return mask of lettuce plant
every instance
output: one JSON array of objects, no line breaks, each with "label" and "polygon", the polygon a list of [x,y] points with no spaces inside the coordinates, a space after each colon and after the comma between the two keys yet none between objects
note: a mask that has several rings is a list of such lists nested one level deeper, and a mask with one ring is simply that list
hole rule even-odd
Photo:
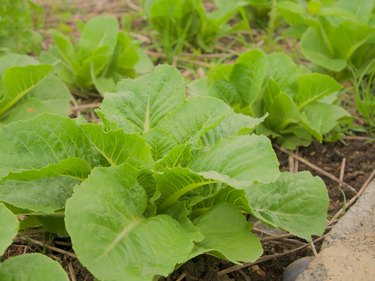
[{"label": "lettuce plant", "polygon": [[334,72],[341,72],[351,66],[355,66],[361,73],[368,65],[372,64],[372,68],[368,68],[369,73],[374,70],[373,63],[375,59],[375,15],[374,11],[375,5],[375,0],[361,0],[357,1],[347,0],[339,0],[332,3],[323,4],[318,1],[311,1],[307,3],[300,2],[296,3],[289,1],[283,1],[279,3],[278,11],[291,26],[302,36],[301,41],[302,52],[305,57],[315,64]]},{"label": "lettuce plant", "polygon": [[256,117],[267,116],[263,124],[258,128],[258,132],[274,138],[278,143],[287,148],[293,149],[301,145],[307,146],[314,138],[320,141],[329,133],[340,132],[340,122],[348,121],[349,113],[335,103],[337,96],[342,86],[329,76],[316,73],[311,73],[305,68],[298,68],[288,56],[282,53],[275,53],[267,56],[261,50],[253,50],[239,56],[234,64],[219,65],[210,70],[207,79],[199,82],[204,94],[217,97],[223,100],[237,111]]},{"label": "lettuce plant", "polygon": [[14,121],[29,118],[44,112],[51,112],[66,115],[69,113],[69,106],[70,94],[64,83],[51,74],[53,66],[45,64],[40,64],[34,59],[26,55],[8,54],[0,58],[0,126]]},{"label": "lettuce plant", "polygon": [[206,51],[210,49],[218,37],[229,32],[232,28],[227,24],[240,10],[240,8],[249,4],[245,1],[237,1],[219,0],[214,1],[216,9],[210,12],[206,11],[202,0],[147,0],[145,3],[145,10],[150,23],[154,29],[156,29],[160,35],[163,47],[170,60],[172,56],[180,53],[187,43]]},{"label": "lettuce plant", "polygon": [[99,16],[88,21],[84,26],[78,43],[72,38],[68,38],[57,31],[52,30],[51,35],[55,45],[49,48],[48,52],[41,53],[41,61],[49,63],[56,64],[56,71],[59,77],[70,86],[85,91],[95,88],[99,93],[103,94],[114,90],[115,82],[125,77],[134,77],[136,73],[136,67],[141,58],[145,59],[136,46],[132,43],[131,38],[119,30],[117,19],[112,16]]},{"label": "lettuce plant", "polygon": [[41,21],[41,16],[43,12],[43,8],[31,0],[20,0],[16,1],[10,0],[2,0],[0,6],[0,51],[3,49],[14,52],[23,53],[32,53],[36,54],[40,52],[41,49],[42,37],[37,31],[39,29]]},{"label": "lettuce plant", "polygon": [[[123,80],[117,86],[117,93],[107,94],[98,113],[103,121],[98,124],[84,124],[62,116],[48,114],[40,115],[30,120],[13,123],[0,129],[0,146],[8,148],[0,151],[0,157],[7,160],[0,162],[0,201],[17,208],[27,217],[33,217],[35,213],[57,220],[64,216],[66,229],[72,240],[74,250],[81,263],[99,280],[156,280],[160,276],[167,275],[184,262],[202,253],[206,253],[235,262],[256,260],[262,253],[260,241],[251,231],[251,225],[242,214],[247,213],[271,226],[284,229],[306,240],[311,240],[311,235],[324,233],[328,200],[327,191],[321,179],[306,172],[292,174],[279,172],[277,158],[267,137],[251,134],[261,120],[237,113],[222,101],[214,97],[186,97],[183,77],[171,66],[158,66],[150,73],[136,80]],[[13,229],[7,236],[8,243],[15,234]]]}]

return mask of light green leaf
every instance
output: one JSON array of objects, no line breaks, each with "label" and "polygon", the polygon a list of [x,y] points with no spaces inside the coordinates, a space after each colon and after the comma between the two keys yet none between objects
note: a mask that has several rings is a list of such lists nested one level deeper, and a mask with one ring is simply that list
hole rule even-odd
[{"label": "light green leaf", "polygon": [[263,252],[261,244],[259,240],[251,231],[251,225],[247,222],[245,217],[241,213],[235,206],[228,204],[220,204],[215,206],[206,213],[193,222],[205,237],[203,241],[197,243],[198,249],[196,254],[202,251],[207,252],[215,256],[226,259],[235,263],[243,261],[246,262],[251,262],[256,260],[261,256]]},{"label": "light green leaf", "polygon": [[241,114],[233,113],[228,116],[224,118],[220,124],[211,130],[210,130],[201,137],[201,140],[204,145],[212,145],[221,139],[226,138],[237,135],[243,135],[250,134],[254,130],[256,126],[263,122],[266,117],[258,118],[253,118],[249,116]]},{"label": "light green leaf", "polygon": [[79,158],[86,161],[91,165],[97,165],[96,154],[88,140],[74,120],[61,116],[50,114],[41,114],[34,118],[28,120],[15,122],[0,128],[0,146],[8,149],[0,149],[0,159],[4,160],[0,162],[0,178],[11,172],[18,172],[26,170],[39,169],[49,165],[58,163],[62,160],[71,157]]},{"label": "light green leaf", "polygon": [[178,144],[182,144],[186,142],[189,142],[196,145],[202,135],[219,124],[224,118],[232,113],[230,107],[220,100],[212,97],[195,97],[188,99],[163,119],[160,122],[158,128],[172,135]]},{"label": "light green leaf", "polygon": [[290,93],[294,92],[292,88],[296,81],[298,74],[298,70],[297,66],[289,56],[283,53],[273,53],[267,56],[267,75],[269,80],[276,82],[278,87],[283,91]]},{"label": "light green leaf", "polygon": [[314,102],[304,107],[302,112],[306,118],[307,124],[316,131],[323,135],[328,133],[335,127],[339,124],[339,119],[346,117],[350,117],[350,114],[343,108],[336,105],[329,104],[318,102]]},{"label": "light green leaf", "polygon": [[0,115],[2,115],[6,112],[13,106],[23,97],[40,83],[52,70],[52,66],[48,65],[30,65],[26,66],[19,66],[11,67],[5,70],[2,76],[2,83],[0,97]]},{"label": "light green leaf", "polygon": [[153,165],[153,161],[150,148],[148,146],[145,139],[137,135],[125,134],[123,130],[104,132],[101,126],[94,124],[86,124],[81,126],[82,129],[96,149],[102,154],[109,164],[114,165],[118,165],[127,162],[135,167],[144,168],[149,168]]},{"label": "light green leaf", "polygon": [[116,45],[117,37],[119,30],[117,19],[113,16],[102,16],[93,18],[86,23],[82,32],[78,47],[92,52],[102,47],[108,48],[108,53],[112,54]]},{"label": "light green leaf", "polygon": [[31,210],[37,212],[52,213],[57,210],[64,208],[66,200],[70,197],[73,191],[73,187],[81,181],[63,176],[54,176],[56,177],[40,178],[28,181],[15,179],[3,180],[0,181],[0,201],[8,203],[19,208]]},{"label": "light green leaf", "polygon": [[0,264],[0,280],[5,281],[31,281],[42,280],[65,281],[70,281],[67,275],[59,263],[41,254],[25,254],[15,257],[13,257]]},{"label": "light green leaf", "polygon": [[157,189],[160,193],[160,196],[157,202],[159,206],[159,211],[163,212],[168,208],[174,204],[185,195],[194,190],[200,187],[213,183],[217,182],[217,181],[206,178],[194,172],[187,168],[175,167],[177,168],[169,168],[165,169],[162,173],[155,173],[154,175],[157,185]]},{"label": "light green leaf", "polygon": [[193,157],[191,165],[192,170],[207,178],[218,180],[234,187],[241,188],[248,186],[256,182],[269,182],[274,180],[279,176],[279,172],[278,168],[279,164],[269,139],[263,136],[250,135],[252,136],[239,136],[227,139],[223,139],[213,146],[207,151],[203,151],[199,154]]},{"label": "light green leaf", "polygon": [[6,208],[4,204],[0,203],[0,255],[3,255],[7,247],[11,245],[15,236],[17,235],[19,226],[19,222],[16,215],[15,215],[7,208]]},{"label": "light green leaf", "polygon": [[162,215],[146,218],[142,215],[147,209],[147,196],[144,190],[137,182],[138,171],[125,163],[119,166],[106,168],[95,168],[88,179],[81,184],[75,191],[74,195],[68,200],[66,208],[66,227],[72,239],[75,252],[84,266],[88,268],[97,278],[106,280],[121,281],[125,279],[135,281],[142,281],[151,280],[156,275],[167,275],[173,270],[176,264],[184,262],[192,249],[195,241],[201,239],[201,234],[189,232],[168,215]]},{"label": "light green leaf", "polygon": [[311,242],[311,235],[322,235],[325,229],[328,205],[329,200],[326,188],[323,181],[319,177],[314,177],[308,172],[301,172],[296,174],[282,173],[279,179],[274,182],[267,184],[259,184],[246,188],[247,197],[251,207],[253,215],[262,221],[274,227],[284,229],[295,235]]},{"label": "light green leaf", "polygon": [[108,94],[104,100],[100,111],[109,121],[118,123],[127,132],[140,132],[145,133],[156,126],[159,122],[163,118],[178,105],[184,100],[184,82],[182,76],[175,68],[166,65],[162,65],[157,67],[151,72],[135,80],[128,79],[121,82],[117,85],[117,90],[122,93]]},{"label": "light green leaf", "polygon": [[327,75],[316,73],[311,74],[306,74],[302,75],[297,78],[298,87],[298,91],[295,99],[300,110],[307,105],[313,102],[321,99],[326,96],[330,95],[339,91],[343,87],[338,83],[334,79]]},{"label": "light green leaf", "polygon": [[49,75],[35,88],[32,90],[7,112],[7,114],[0,118],[0,123],[7,124],[19,120],[29,119],[39,114],[46,112],[55,113],[63,115],[68,115],[70,111],[69,102],[71,98],[70,92],[63,82],[51,75]]}]

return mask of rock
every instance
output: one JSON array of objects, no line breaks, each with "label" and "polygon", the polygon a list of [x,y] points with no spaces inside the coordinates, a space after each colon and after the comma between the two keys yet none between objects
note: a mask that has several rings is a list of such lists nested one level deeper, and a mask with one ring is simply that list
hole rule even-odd
[{"label": "rock", "polygon": [[308,256],[309,257],[304,257],[297,260],[288,265],[283,274],[283,281],[296,281],[297,277],[305,270],[314,257]]},{"label": "rock", "polygon": [[322,250],[319,254],[308,266],[305,271],[297,277],[297,281],[373,281],[375,277],[375,202],[375,181],[373,181],[355,205],[339,221],[328,235],[323,244]]}]

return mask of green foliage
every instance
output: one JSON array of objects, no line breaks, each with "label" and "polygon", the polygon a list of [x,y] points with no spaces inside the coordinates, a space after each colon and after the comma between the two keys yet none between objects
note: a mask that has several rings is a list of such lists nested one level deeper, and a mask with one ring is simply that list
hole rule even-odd
[{"label": "green foliage", "polygon": [[41,18],[43,11],[42,7],[30,0],[2,0],[0,6],[0,49],[22,53],[32,53],[36,54],[40,52],[41,48],[42,36],[35,30],[38,30],[41,22]]},{"label": "green foliage", "polygon": [[346,0],[340,0],[332,3],[323,4],[318,1],[311,1],[307,3],[295,3],[288,1],[283,1],[279,3],[279,12],[292,27],[296,35],[301,37],[301,46],[303,55],[313,63],[334,72],[341,72],[351,66],[353,66],[361,71],[372,64],[372,68],[367,68],[369,72],[374,71],[373,62],[375,59],[375,0],[362,0],[358,1]]},{"label": "green foliage", "polygon": [[[150,280],[168,274],[185,261],[205,252],[235,262],[256,260],[262,253],[260,242],[251,231],[251,225],[241,213],[248,213],[272,226],[288,230],[309,241],[314,234],[321,235],[325,226],[328,203],[327,191],[322,181],[308,173],[286,174],[279,172],[277,158],[268,139],[251,133],[262,120],[236,113],[222,101],[214,97],[185,97],[183,79],[176,69],[169,66],[158,66],[150,73],[136,80],[125,80],[118,84],[116,93],[106,95],[99,113],[103,124],[79,124],[73,120],[59,115],[44,114],[28,120],[16,122],[0,128],[0,146],[8,148],[0,153],[0,183],[0,201],[25,210],[22,214],[32,219],[36,212],[46,218],[58,218],[64,208],[66,228],[72,240],[74,250],[82,264],[100,280]],[[44,222],[46,229],[64,232],[63,228],[56,228],[56,220]],[[8,274],[11,260],[0,265],[0,274]],[[0,222],[14,229],[14,219],[10,218]],[[59,270],[50,265],[42,270],[59,274]],[[9,243],[13,230],[0,243]],[[60,280],[60,275],[49,280]],[[11,271],[17,275],[21,271]]]},{"label": "green foliage", "polygon": [[9,123],[18,120],[26,119],[37,115],[44,112],[52,112],[67,115],[69,112],[69,107],[70,93],[64,84],[51,74],[52,66],[45,64],[40,64],[31,57],[24,55],[8,54],[0,58],[0,125]]},{"label": "green foliage", "polygon": [[247,1],[237,1],[219,0],[213,1],[216,7],[212,12],[207,12],[203,4],[202,0],[148,0],[144,3],[147,16],[151,25],[160,34],[162,45],[170,61],[174,55],[178,55],[184,48],[188,44],[192,45],[205,51],[210,50],[218,38],[224,34],[229,32],[235,28],[228,25],[228,22],[240,11],[242,7],[247,5]]},{"label": "green foliage", "polygon": [[0,264],[0,278],[2,281],[25,280],[25,281],[42,280],[69,281],[69,279],[63,268],[56,262],[45,256],[41,254],[26,254],[24,255],[18,256],[11,258]]},{"label": "green foliage", "polygon": [[[355,103],[357,110],[368,125],[371,132],[375,132],[375,70],[367,74],[367,69],[365,69],[361,72],[351,67],[351,69],[353,76],[353,88],[355,96]],[[375,59],[372,63],[375,64]],[[372,68],[372,65],[367,66]]]},{"label": "green foliage", "polygon": [[343,88],[332,78],[326,75],[314,73],[310,73],[305,69],[299,69],[287,55],[280,53],[265,55],[261,50],[253,50],[239,56],[236,62],[230,65],[219,65],[210,70],[207,82],[200,91],[219,98],[223,100],[237,111],[255,117],[269,115],[257,131],[273,138],[284,147],[292,149],[298,146],[310,144],[313,138],[322,141],[325,135],[339,130],[340,121],[348,120],[349,114],[342,108],[335,104],[338,92]]},{"label": "green foliage", "polygon": [[[113,91],[116,82],[125,77],[134,77],[137,70],[141,72],[145,70],[137,68],[137,63],[145,59],[145,57],[127,35],[119,30],[117,19],[112,16],[99,16],[88,21],[84,26],[82,30],[79,42],[75,42],[74,38],[68,38],[56,30],[51,30],[51,35],[55,46],[50,47],[48,52],[43,52],[41,56],[41,61],[56,65],[56,71],[59,77],[70,86],[85,91],[95,88],[98,92],[102,94]],[[146,62],[146,70],[150,67]]]}]

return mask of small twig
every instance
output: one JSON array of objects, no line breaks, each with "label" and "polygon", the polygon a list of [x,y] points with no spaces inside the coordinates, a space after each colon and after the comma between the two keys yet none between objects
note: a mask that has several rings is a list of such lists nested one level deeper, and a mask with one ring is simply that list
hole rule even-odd
[{"label": "small twig", "polygon": [[294,173],[295,169],[294,164],[295,164],[295,160],[290,154],[288,157],[289,169],[290,173]]},{"label": "small twig", "polygon": [[71,279],[71,281],[77,281],[74,270],[72,263],[73,262],[69,262],[68,264],[68,268]]},{"label": "small twig", "polygon": [[310,244],[312,251],[315,257],[318,255],[316,248],[313,241],[311,241]]},{"label": "small twig", "polygon": [[340,180],[339,186],[342,187],[344,182],[344,178],[346,163],[346,159],[345,156],[342,160],[340,171],[339,181]]},{"label": "small twig", "polygon": [[101,103],[88,103],[90,104],[86,104],[74,106],[71,109],[74,111],[80,112],[82,110],[88,109],[97,108],[101,106]]},{"label": "small twig", "polygon": [[260,238],[260,241],[263,242],[271,241],[280,239],[293,237],[293,235],[288,233],[289,234],[284,234],[280,235],[267,237],[263,238]]},{"label": "small twig", "polygon": [[346,136],[345,135],[344,140],[355,141],[361,141],[374,140],[374,138],[362,136]]},{"label": "small twig", "polygon": [[[340,179],[320,168],[314,164],[294,153],[280,147],[277,147],[278,149],[284,153],[297,159],[302,163],[319,173],[323,175],[340,184]],[[348,184],[344,182],[343,181],[343,185],[347,188],[352,192],[356,194],[357,194],[357,192],[353,187]]]},{"label": "small twig", "polygon": [[353,205],[356,201],[364,192],[368,186],[375,176],[375,168],[370,175],[356,195],[348,201],[345,207],[340,209],[330,220],[328,224],[329,225],[333,224],[342,214],[346,209]]},{"label": "small twig", "polygon": [[250,276],[246,275],[242,270],[238,270],[238,272],[242,277],[245,281],[251,281],[251,280]]},{"label": "small twig", "polygon": [[[236,265],[223,270],[219,271],[217,275],[219,276],[227,274],[244,268],[267,261],[272,259],[281,257],[301,250],[309,246],[310,244],[308,244],[308,243],[304,245],[296,248],[284,253],[279,253],[271,255],[265,256],[261,258],[254,262],[245,263],[241,265]],[[313,241],[315,243],[324,239],[327,235],[327,234],[324,235],[318,238]]]},{"label": "small twig", "polygon": [[22,237],[20,238],[26,241],[30,241],[30,242],[39,246],[44,247],[55,252],[57,252],[61,254],[69,256],[76,259],[77,258],[75,254],[72,253],[58,248],[44,243],[37,240],[30,238],[26,238]]},{"label": "small twig", "polygon": [[185,272],[181,274],[176,280],[177,281],[182,281],[184,278],[185,280],[186,274]]}]

